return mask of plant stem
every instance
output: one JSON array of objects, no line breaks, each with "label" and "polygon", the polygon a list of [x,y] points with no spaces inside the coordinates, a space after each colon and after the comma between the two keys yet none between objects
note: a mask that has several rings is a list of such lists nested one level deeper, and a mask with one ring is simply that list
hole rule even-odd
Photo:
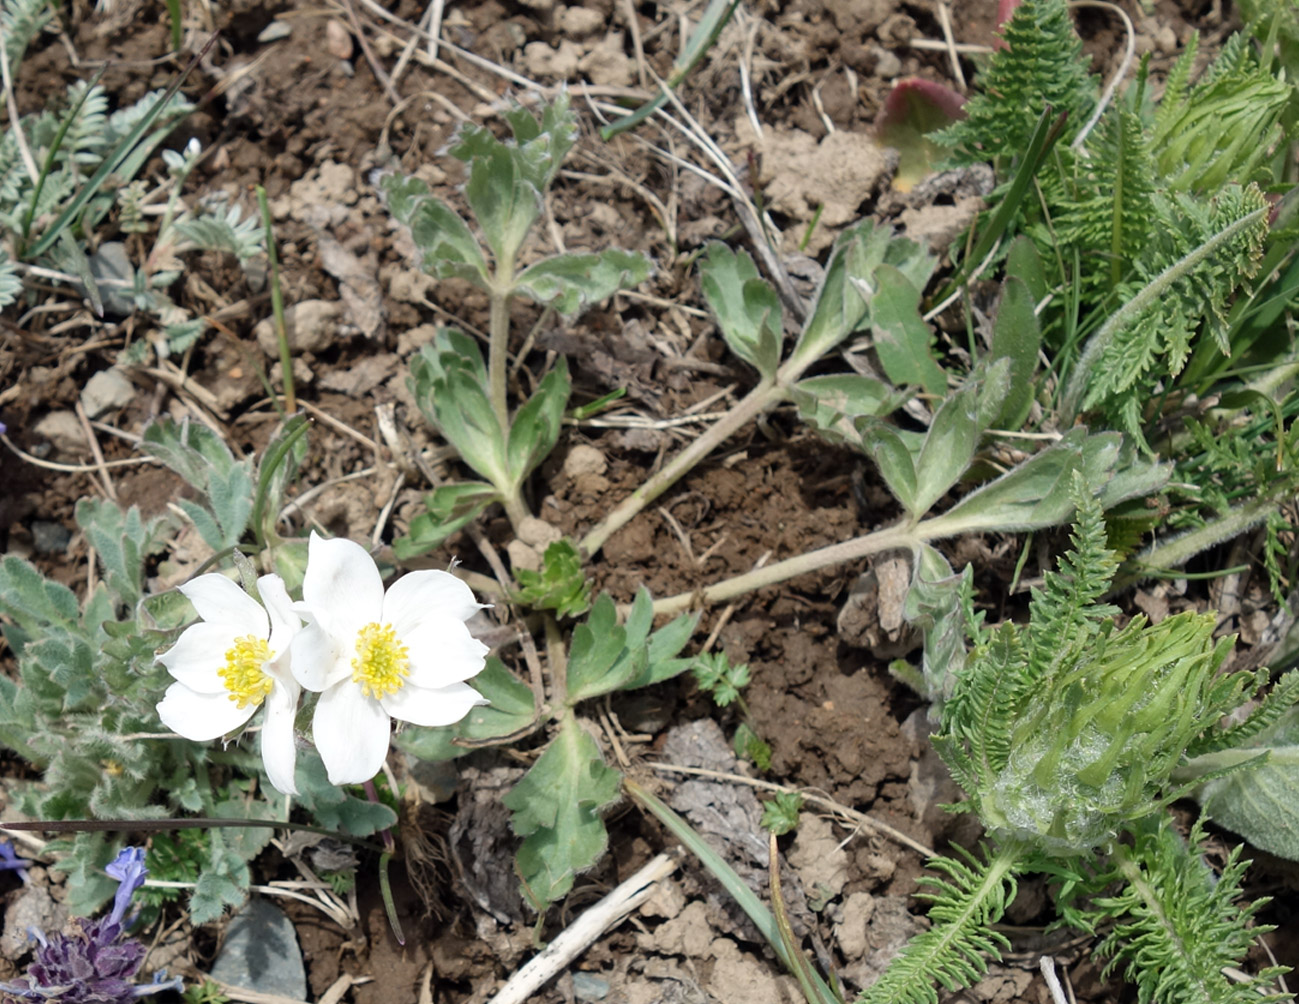
[{"label": "plant stem", "polygon": [[[488,367],[490,401],[504,438],[508,441],[510,422],[507,393],[507,364],[509,328],[510,324],[509,311],[510,292],[502,289],[495,282],[489,294],[489,350]],[[498,276],[512,272],[512,264],[503,262],[498,269]]]},{"label": "plant stem", "polygon": [[914,550],[927,538],[923,531],[925,522],[913,527],[904,523],[799,555],[692,592],[679,594],[656,601],[653,606],[655,615],[673,615],[685,610],[697,601],[701,605],[712,605],[779,582],[826,567],[891,550],[907,549]]},{"label": "plant stem", "polygon": [[725,415],[620,503],[582,539],[580,548],[587,557],[595,556],[609,537],[633,518],[647,505],[658,497],[745,424],[784,400],[786,395],[785,387],[777,381],[762,381]]}]

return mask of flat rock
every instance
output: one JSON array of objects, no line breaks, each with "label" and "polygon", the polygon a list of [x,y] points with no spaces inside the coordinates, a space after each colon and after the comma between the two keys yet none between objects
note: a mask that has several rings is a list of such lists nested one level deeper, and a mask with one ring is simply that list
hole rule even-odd
[{"label": "flat rock", "polygon": [[90,419],[97,419],[126,407],[134,399],[135,389],[128,377],[118,368],[114,367],[95,374],[88,380],[80,395],[81,403]]},{"label": "flat rock", "polygon": [[[307,300],[295,304],[285,309],[285,329],[290,352],[294,354],[304,352],[319,353],[335,342],[339,335],[340,320],[344,309],[339,301]],[[259,345],[268,358],[279,358],[279,347],[273,318],[267,317],[255,326],[255,334]]]},{"label": "flat rock", "polygon": [[230,921],[224,943],[210,973],[214,979],[239,987],[304,1001],[307,996],[307,983],[303,959],[292,922],[281,910],[265,900],[254,896]]}]

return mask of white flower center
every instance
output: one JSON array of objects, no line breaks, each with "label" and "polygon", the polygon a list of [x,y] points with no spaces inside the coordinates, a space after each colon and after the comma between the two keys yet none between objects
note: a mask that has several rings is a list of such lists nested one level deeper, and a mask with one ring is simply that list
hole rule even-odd
[{"label": "white flower center", "polygon": [[225,654],[225,665],[218,670],[218,674],[229,693],[229,699],[236,702],[239,708],[260,704],[273,689],[274,679],[263,670],[265,665],[273,656],[266,641],[252,634],[235,639],[233,646]]},{"label": "white flower center", "polygon": [[371,623],[360,629],[357,636],[355,657],[352,661],[352,680],[360,686],[364,696],[380,698],[396,692],[402,688],[409,673],[409,649],[397,638],[393,626],[385,624]]}]

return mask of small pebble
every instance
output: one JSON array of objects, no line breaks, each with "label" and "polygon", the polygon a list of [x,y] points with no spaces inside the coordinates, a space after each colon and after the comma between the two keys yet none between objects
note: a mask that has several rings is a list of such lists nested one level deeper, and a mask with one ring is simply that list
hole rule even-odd
[{"label": "small pebble", "polygon": [[576,999],[584,1001],[601,1001],[610,993],[610,986],[608,981],[589,973],[579,971],[573,974],[573,986]]}]

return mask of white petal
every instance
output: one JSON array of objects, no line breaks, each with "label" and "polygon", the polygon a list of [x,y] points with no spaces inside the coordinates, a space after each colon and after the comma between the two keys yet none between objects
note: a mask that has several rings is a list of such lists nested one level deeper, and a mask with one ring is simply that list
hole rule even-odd
[{"label": "white petal", "polygon": [[219,695],[198,693],[181,683],[173,683],[168,689],[163,699],[157,706],[157,712],[164,725],[178,734],[193,741],[202,742],[212,740],[231,732],[247,721],[257,709],[257,705],[250,704],[242,709],[224,693]]},{"label": "white petal", "polygon": [[271,649],[278,657],[285,653],[293,637],[301,628],[302,622],[295,610],[284,583],[278,575],[271,574],[258,578],[258,592],[269,616],[270,626],[269,644]]},{"label": "white petal", "polygon": [[313,721],[313,733],[316,746],[325,765],[330,782],[337,785],[361,783],[372,779],[381,769],[390,745],[390,719],[378,701],[365,697],[357,685],[347,681],[324,692],[319,699]]},{"label": "white petal", "polygon": [[426,616],[415,630],[399,637],[407,647],[411,664],[409,683],[419,687],[435,688],[461,682],[478,674],[484,667],[488,646],[473,638],[464,622],[448,615],[435,613]]},{"label": "white petal", "polygon": [[274,787],[283,794],[296,795],[297,791],[294,781],[296,752],[294,730],[294,721],[299,693],[299,688],[295,684],[290,686],[275,686],[266,699],[260,741],[261,754],[268,777]]},{"label": "white petal", "polygon": [[396,692],[379,700],[385,711],[393,717],[418,725],[431,727],[449,725],[459,721],[467,715],[473,707],[488,704],[487,700],[471,687],[461,683],[457,683],[432,690],[408,684]]},{"label": "white petal", "polygon": [[237,635],[231,625],[199,622],[186,629],[171,649],[159,656],[157,661],[164,665],[175,679],[197,693],[227,695],[226,687],[217,674],[224,665],[225,655],[233,645]]},{"label": "white petal", "polygon": [[393,626],[400,637],[415,628],[424,617],[437,611],[460,621],[466,621],[484,605],[478,603],[469,587],[449,572],[434,570],[423,570],[409,573],[400,578],[388,590],[383,601],[383,621]]},{"label": "white petal", "polygon": [[320,625],[314,622],[308,624],[294,636],[289,649],[289,666],[294,679],[304,688],[311,691],[324,691],[350,675],[353,647],[327,631]]},{"label": "white petal", "polygon": [[303,583],[303,600],[317,622],[330,634],[350,642],[362,626],[381,620],[383,605],[383,584],[376,565],[364,548],[350,540],[321,538],[313,532],[309,544],[308,560]]},{"label": "white petal", "polygon": [[268,620],[264,609],[234,582],[221,574],[209,573],[198,577],[178,588],[188,598],[201,618],[210,624],[228,624],[237,628],[239,634],[253,633],[264,639],[268,637]]}]

